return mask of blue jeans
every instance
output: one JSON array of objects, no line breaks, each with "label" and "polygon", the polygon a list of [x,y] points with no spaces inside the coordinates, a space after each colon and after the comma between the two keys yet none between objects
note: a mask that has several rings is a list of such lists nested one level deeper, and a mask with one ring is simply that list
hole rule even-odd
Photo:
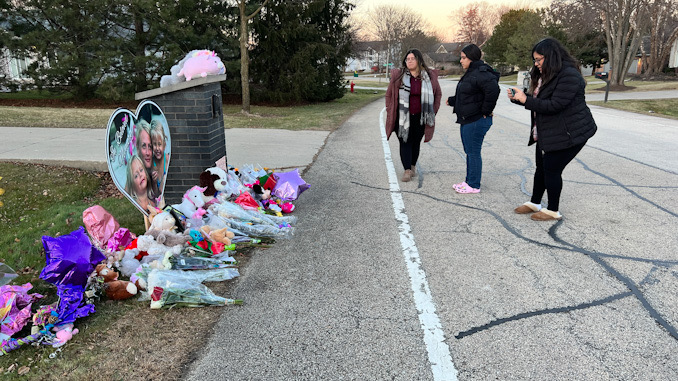
[{"label": "blue jeans", "polygon": [[466,164],[467,170],[465,182],[472,188],[480,188],[480,184],[482,171],[482,165],[481,150],[484,138],[492,124],[492,116],[486,118],[482,118],[474,122],[466,124],[462,124],[460,130],[461,138],[464,150],[466,154]]}]

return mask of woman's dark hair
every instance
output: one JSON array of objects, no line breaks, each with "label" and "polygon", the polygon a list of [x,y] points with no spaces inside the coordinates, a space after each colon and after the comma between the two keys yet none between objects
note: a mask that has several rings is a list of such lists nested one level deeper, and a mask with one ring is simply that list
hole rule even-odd
[{"label": "woman's dark hair", "polygon": [[477,61],[481,59],[482,55],[482,53],[480,49],[477,45],[473,44],[469,44],[464,47],[463,47],[461,51],[466,55],[466,57],[472,61]]},{"label": "woman's dark hair", "polygon": [[417,61],[420,72],[426,70],[427,72],[431,72],[424,61],[423,54],[417,49],[409,49],[402,59],[402,63],[400,77],[401,79],[407,70],[406,61],[409,54],[413,54]]},{"label": "woman's dark hair", "polygon": [[556,76],[566,63],[574,67],[581,73],[578,62],[560,42],[553,38],[547,37],[538,42],[533,48],[531,54],[533,59],[535,53],[543,56],[542,68],[541,73],[535,64],[531,70],[531,77],[530,94],[536,87],[540,77],[543,85]]}]

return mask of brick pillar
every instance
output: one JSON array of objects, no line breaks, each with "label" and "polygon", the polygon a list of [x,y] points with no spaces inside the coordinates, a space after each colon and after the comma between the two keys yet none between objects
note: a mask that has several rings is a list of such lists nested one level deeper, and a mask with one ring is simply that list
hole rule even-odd
[{"label": "brick pillar", "polygon": [[199,185],[199,175],[204,169],[215,166],[215,162],[226,155],[226,149],[222,105],[221,81],[225,80],[226,74],[195,79],[170,86],[142,92],[135,95],[136,100],[149,99],[157,103],[167,119],[171,140],[171,158],[164,192],[165,204],[173,204],[180,203],[183,195],[192,186]]}]

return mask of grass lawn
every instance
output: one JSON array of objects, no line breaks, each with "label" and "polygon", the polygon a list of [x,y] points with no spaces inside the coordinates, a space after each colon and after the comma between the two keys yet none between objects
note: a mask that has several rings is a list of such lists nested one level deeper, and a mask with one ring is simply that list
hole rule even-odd
[{"label": "grass lawn", "polygon": [[299,106],[273,107],[269,106],[251,106],[251,115],[242,114],[240,105],[224,105],[224,123],[226,128],[262,128],[296,130],[319,130],[330,131],[338,127],[356,111],[368,104],[384,97],[386,91],[372,90],[357,90],[353,93],[347,92],[342,98],[326,103],[322,103]]},{"label": "grass lawn", "polygon": [[510,75],[502,76],[499,78],[499,82],[502,84],[504,84],[512,86],[516,86],[517,80],[517,74],[518,73]]},{"label": "grass lawn", "polygon": [[389,82],[389,80],[387,79],[381,79],[381,81],[375,80],[370,81],[368,80],[354,81],[355,85],[355,86],[374,87],[383,88],[385,91],[388,86]]},{"label": "grass lawn", "polygon": [[672,99],[639,100],[619,100],[609,101],[606,103],[602,101],[592,101],[586,102],[592,105],[617,109],[627,111],[650,115],[659,115],[670,118],[678,119],[678,99]]},{"label": "grass lawn", "polygon": [[[242,114],[240,105],[223,105],[225,128],[274,128],[294,130],[331,130],[342,124],[351,114],[374,100],[382,98],[386,92],[369,90],[356,90],[355,94],[348,92],[341,98],[331,102],[287,107],[251,106],[251,115]],[[115,111],[115,107],[108,108],[46,107],[26,107],[0,106],[0,126],[13,127],[89,128],[106,128],[111,114]],[[134,110],[135,106],[129,109]]]},{"label": "grass lawn", "polygon": [[[629,91],[651,91],[674,90],[678,90],[678,81],[651,81],[629,80],[625,82],[625,86],[629,87]],[[605,92],[606,84],[601,80],[600,80],[592,76],[584,78],[587,80],[586,93],[601,92]]]},{"label": "grass lawn", "polygon": [[115,109],[93,109],[71,108],[33,107],[22,107],[0,106],[0,126],[13,127],[39,127],[62,128],[105,128],[111,115]]}]

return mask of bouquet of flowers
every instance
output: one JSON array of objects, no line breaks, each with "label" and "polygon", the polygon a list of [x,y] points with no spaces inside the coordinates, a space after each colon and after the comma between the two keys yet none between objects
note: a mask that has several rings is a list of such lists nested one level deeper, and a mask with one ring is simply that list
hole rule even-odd
[{"label": "bouquet of flowers", "polygon": [[235,305],[242,305],[242,300],[236,299],[228,299],[216,295],[208,288],[201,284],[197,284],[195,288],[168,288],[154,287],[151,296],[151,301],[150,305],[151,309],[170,308],[177,306],[182,307],[193,307]]},{"label": "bouquet of flowers", "polygon": [[[207,287],[200,282],[202,282],[209,279],[212,274],[209,273],[216,270],[205,270],[198,273],[192,271],[170,270],[163,270],[153,269],[148,276],[148,288],[151,293],[151,309],[167,308],[171,308],[175,306],[186,307],[218,306],[242,304],[242,300],[224,298],[215,294]],[[219,269],[215,271],[224,270],[236,270],[234,269]]]}]

